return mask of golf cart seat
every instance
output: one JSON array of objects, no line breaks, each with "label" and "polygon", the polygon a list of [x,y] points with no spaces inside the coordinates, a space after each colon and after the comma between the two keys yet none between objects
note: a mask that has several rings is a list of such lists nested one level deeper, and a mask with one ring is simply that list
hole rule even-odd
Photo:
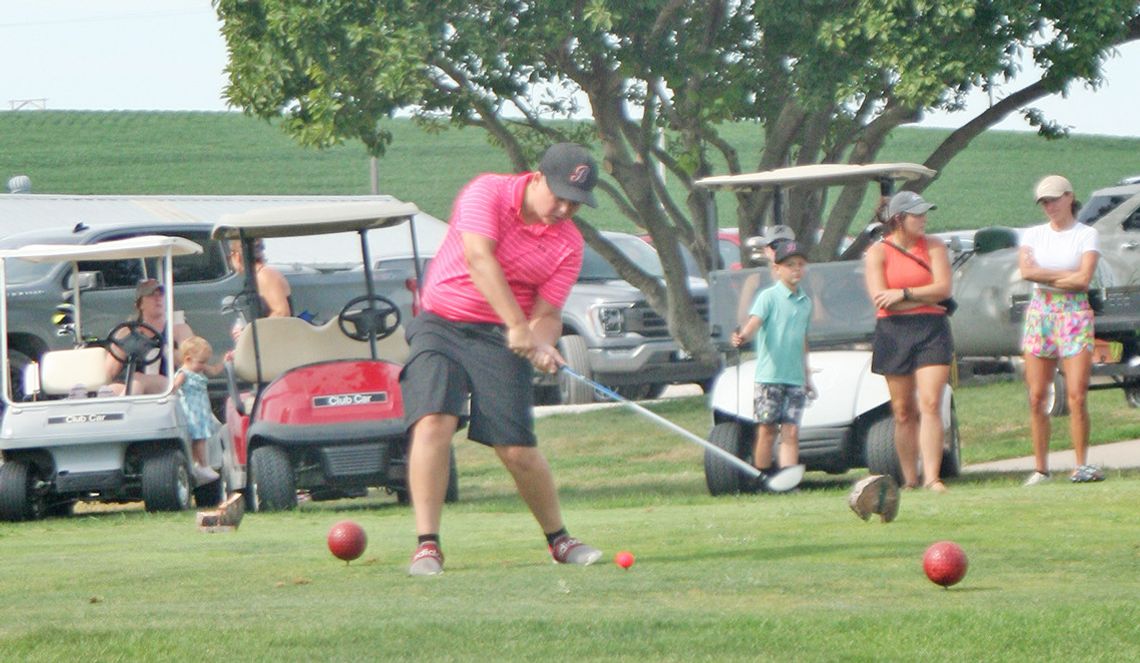
[{"label": "golf cart seat", "polygon": [[[253,325],[257,326],[258,342],[261,359],[261,377],[264,382],[268,382],[297,367],[320,362],[350,359],[367,359],[371,357],[369,343],[348,338],[341,330],[336,319],[317,327],[297,317],[259,318],[243,330],[237,341],[233,357],[234,368],[238,379],[248,382],[257,381],[257,368],[253,340]],[[407,358],[409,351],[401,325],[389,336],[376,342],[379,359],[401,363]]]},{"label": "golf cart seat", "polygon": [[87,392],[94,392],[109,382],[107,374],[107,350],[102,347],[88,347],[75,349],[51,351],[43,354],[40,361],[41,389],[46,396],[67,396],[75,385],[83,384]]}]

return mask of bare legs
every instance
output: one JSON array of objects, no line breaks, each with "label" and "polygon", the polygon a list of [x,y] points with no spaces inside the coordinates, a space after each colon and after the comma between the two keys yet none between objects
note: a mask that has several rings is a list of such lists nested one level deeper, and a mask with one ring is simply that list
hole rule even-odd
[{"label": "bare legs", "polygon": [[[798,425],[790,423],[784,423],[779,426],[780,444],[777,466],[781,468],[792,466],[798,464]],[[772,449],[777,436],[777,426],[760,424],[756,429],[756,436],[754,445],[753,462],[758,469],[764,469],[770,466],[769,460],[772,456]]]},{"label": "bare legs", "polygon": [[1048,473],[1048,457],[1051,432],[1051,419],[1046,408],[1053,379],[1059,362],[1065,375],[1066,395],[1055,394],[1055,398],[1066,397],[1070,412],[1069,419],[1070,430],[1077,466],[1086,464],[1090,428],[1087,404],[1087,395],[1091,372],[1092,356],[1090,352],[1082,352],[1075,356],[1058,359],[1025,355],[1025,378],[1029,400],[1031,436],[1037,472]]},{"label": "bare legs", "polygon": [[918,473],[918,458],[921,451],[923,476],[927,486],[939,490],[945,489],[939,480],[943,446],[943,426],[941,411],[943,388],[949,377],[949,365],[926,365],[918,368],[913,375],[886,375],[895,423],[895,443],[905,486],[916,487],[920,484]]},{"label": "bare legs", "polygon": [[[409,453],[408,482],[415,515],[417,533],[421,535],[439,533],[442,509],[446,492],[451,440],[457,429],[458,417],[445,414],[431,414],[420,419],[413,427],[411,447]],[[552,474],[545,458],[536,447],[496,446],[495,450],[500,460],[511,474],[522,498],[545,533],[556,532],[563,527],[559,502]]]}]

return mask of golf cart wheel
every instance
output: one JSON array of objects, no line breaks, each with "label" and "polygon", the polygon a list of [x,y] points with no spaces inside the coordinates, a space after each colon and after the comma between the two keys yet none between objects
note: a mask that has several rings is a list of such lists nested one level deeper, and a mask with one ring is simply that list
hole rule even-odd
[{"label": "golf cart wheel", "polygon": [[[567,335],[562,337],[559,342],[559,350],[571,370],[591,380],[592,374],[589,364],[587,347],[584,340],[578,335]],[[594,390],[582,381],[573,378],[560,372],[558,378],[560,399],[562,404],[568,405],[575,404],[588,404],[594,402]]]},{"label": "golf cart wheel", "polygon": [[[739,468],[712,451],[705,451],[704,462],[707,487],[712,496],[740,493],[745,486],[748,479]],[[710,432],[708,439],[713,445],[743,460],[748,460],[751,455],[748,450],[749,441],[746,434],[746,427],[738,422],[723,422],[715,425]]]},{"label": "golf cart wheel", "polygon": [[951,396],[950,409],[951,418],[950,425],[944,432],[944,442],[943,453],[940,468],[940,478],[946,479],[959,477],[961,470],[961,449],[958,419],[954,400]]},{"label": "golf cart wheel", "polygon": [[212,482],[198,486],[193,490],[195,505],[199,508],[216,507],[224,501],[225,497],[225,492],[222,478],[220,477]]},{"label": "golf cart wheel", "polygon": [[38,520],[43,514],[43,501],[35,494],[34,487],[35,477],[31,468],[25,461],[11,460],[0,465],[0,520],[13,521]]},{"label": "golf cart wheel", "polygon": [[894,440],[895,425],[893,416],[888,413],[880,415],[871,421],[866,429],[864,445],[867,467],[871,474],[889,475],[901,486],[904,482]]},{"label": "golf cart wheel", "polygon": [[250,462],[250,467],[253,478],[253,489],[256,493],[258,511],[278,511],[295,509],[297,505],[296,484],[290,460],[284,449],[276,446],[262,446],[253,451]]},{"label": "golf cart wheel", "polygon": [[400,490],[398,489],[393,491],[397,499],[397,503],[401,505],[409,505],[411,500],[410,499],[410,494],[408,490]]},{"label": "golf cart wheel", "polygon": [[165,511],[181,511],[189,508],[192,494],[192,485],[188,467],[185,457],[180,451],[168,450],[146,458],[142,466],[142,495],[146,511],[150,512]]},{"label": "golf cart wheel", "polygon": [[448,481],[445,496],[445,503],[454,503],[459,501],[458,476],[454,445],[450,450],[450,455]]}]

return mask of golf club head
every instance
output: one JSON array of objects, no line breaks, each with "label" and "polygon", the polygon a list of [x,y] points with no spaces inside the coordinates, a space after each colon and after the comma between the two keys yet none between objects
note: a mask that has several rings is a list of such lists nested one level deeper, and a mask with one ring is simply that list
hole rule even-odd
[{"label": "golf club head", "polygon": [[787,492],[796,488],[802,482],[806,468],[804,464],[798,464],[782,468],[768,477],[765,483],[765,489],[770,492],[778,493]]}]

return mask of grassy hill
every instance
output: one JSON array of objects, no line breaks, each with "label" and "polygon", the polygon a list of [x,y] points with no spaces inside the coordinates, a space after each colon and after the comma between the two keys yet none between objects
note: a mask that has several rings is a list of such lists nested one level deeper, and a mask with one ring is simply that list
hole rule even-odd
[{"label": "grassy hill", "polygon": [[[0,158],[0,176],[29,175],[36,193],[134,194],[369,194],[369,163],[361,145],[353,144],[322,150],[301,148],[274,125],[237,113],[36,111],[32,112],[0,112],[0,133],[4,138]],[[1040,218],[1031,201],[1032,184],[1050,171],[1068,174],[1082,199],[1092,190],[1139,172],[1140,140],[1089,136],[1049,142],[1027,133],[993,132],[981,136],[943,171],[923,195],[940,206],[929,218],[933,230],[983,227],[987,225],[1024,225]],[[445,219],[457,190],[474,174],[484,171],[507,171],[510,165],[502,152],[488,144],[483,133],[470,129],[428,134],[406,119],[389,123],[396,140],[380,166],[381,189]],[[949,131],[908,128],[897,130],[880,155],[879,161],[922,161]],[[743,163],[756,163],[763,138],[757,125],[739,124],[721,128],[724,135],[738,146]],[[604,229],[634,230],[607,200],[599,209],[582,213],[587,220]],[[718,198],[724,225],[731,225],[732,199],[724,193]],[[867,218],[874,194],[869,192],[867,204]]]}]

